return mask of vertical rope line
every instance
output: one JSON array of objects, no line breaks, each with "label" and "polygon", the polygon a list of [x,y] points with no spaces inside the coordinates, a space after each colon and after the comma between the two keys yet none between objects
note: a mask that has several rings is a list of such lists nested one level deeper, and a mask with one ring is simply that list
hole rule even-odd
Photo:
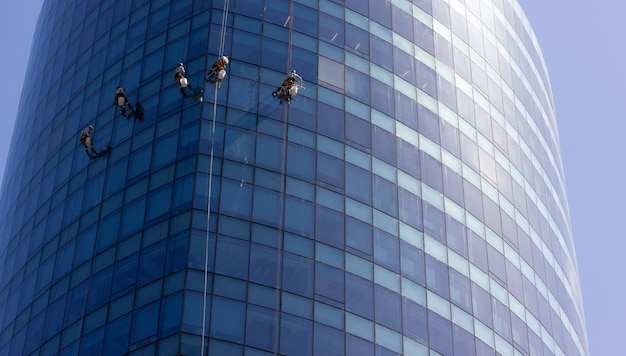
[{"label": "vertical rope line", "polygon": [[[288,120],[288,115],[289,105],[285,105],[283,110],[284,114],[283,120],[284,122],[283,128],[281,164],[281,174],[279,202],[279,219],[277,239],[276,266],[276,285],[275,304],[277,309],[275,314],[274,333],[274,355],[278,355],[279,351],[279,335],[281,308],[280,302],[281,300],[280,295],[281,289],[280,270],[282,266],[282,254],[284,230],[284,221],[286,190],[286,164],[287,158],[286,154],[287,146]],[[288,26],[288,43],[287,64],[286,72],[288,76],[291,70],[293,13],[293,1],[289,0],[289,14],[284,26]]]},{"label": "vertical rope line", "polygon": [[[214,157],[215,135],[217,108],[218,88],[217,83],[214,88],[213,114],[211,126],[211,140],[209,171],[209,178],[207,184],[207,220],[206,229],[205,252],[204,278],[203,295],[202,335],[201,336],[201,356],[204,356],[205,344],[205,335],[207,320],[206,321],[207,299],[208,279],[209,257],[210,227],[211,208],[212,188]],[[222,15],[221,29],[219,47],[218,53],[220,58],[223,54],[226,34],[226,23],[228,15],[229,0],[224,0],[224,7]]]}]

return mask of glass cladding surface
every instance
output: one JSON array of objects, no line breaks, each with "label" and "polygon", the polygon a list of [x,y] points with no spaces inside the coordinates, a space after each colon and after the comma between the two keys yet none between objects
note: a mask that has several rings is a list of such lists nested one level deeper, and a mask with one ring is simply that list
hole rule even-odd
[{"label": "glass cladding surface", "polygon": [[[39,19],[0,198],[0,355],[120,355],[124,354],[299,355],[588,355],[588,346],[552,96],[546,67],[531,27],[517,2],[509,0],[183,0],[85,1],[46,1]],[[222,53],[229,58],[226,77],[214,86],[207,73]],[[287,101],[278,88],[293,69],[300,78],[297,95]],[[122,85],[133,112],[143,110],[143,119],[122,116],[114,95]],[[80,131],[91,124],[94,149],[105,152],[93,160],[84,154]],[[182,61],[189,87],[176,83],[175,70]]]}]

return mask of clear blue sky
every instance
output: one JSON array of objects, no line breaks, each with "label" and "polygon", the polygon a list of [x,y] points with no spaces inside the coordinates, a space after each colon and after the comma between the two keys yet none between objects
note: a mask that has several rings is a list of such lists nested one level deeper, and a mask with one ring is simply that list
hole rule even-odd
[{"label": "clear blue sky", "polygon": [[[626,261],[626,170],[624,166],[626,147],[624,110],[626,73],[626,2],[621,0],[597,0],[593,1],[571,0],[519,0],[535,30],[549,70],[556,107],[571,215],[582,287],[590,350],[593,355],[623,355],[626,318],[626,268],[622,262]],[[0,132],[0,178],[3,174],[29,53],[32,36],[43,0],[5,1],[0,12],[0,68],[4,69],[5,84],[0,87],[0,106],[2,110],[2,128]]]}]

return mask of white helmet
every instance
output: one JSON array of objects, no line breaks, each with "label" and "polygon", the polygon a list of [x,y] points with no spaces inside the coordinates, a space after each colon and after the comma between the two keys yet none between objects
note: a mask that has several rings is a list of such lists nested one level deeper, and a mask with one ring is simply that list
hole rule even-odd
[{"label": "white helmet", "polygon": [[91,131],[92,129],[93,131],[94,127],[93,125],[89,125],[88,127]]},{"label": "white helmet", "polygon": [[222,61],[226,66],[229,62],[229,59],[225,56],[221,56],[223,57],[220,57],[220,61],[221,59]]}]

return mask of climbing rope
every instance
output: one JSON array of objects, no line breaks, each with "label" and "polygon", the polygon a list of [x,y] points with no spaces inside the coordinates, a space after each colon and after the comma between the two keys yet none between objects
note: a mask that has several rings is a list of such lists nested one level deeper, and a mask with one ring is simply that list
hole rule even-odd
[{"label": "climbing rope", "polygon": [[[207,205],[206,235],[205,248],[204,282],[203,293],[202,335],[201,350],[201,355],[203,356],[205,348],[205,333],[207,321],[206,317],[209,262],[210,221],[211,213],[211,197],[213,172],[215,135],[217,108],[218,85],[216,84],[214,88],[213,114],[211,126],[211,135],[210,139],[211,145],[210,152],[209,173],[209,177],[206,188],[208,192]],[[225,44],[226,30],[226,23],[228,15],[229,0],[224,0],[224,7],[222,15],[219,49],[218,53],[220,58],[223,54]]]},{"label": "climbing rope", "polygon": [[[283,246],[283,240],[285,200],[286,172],[286,164],[287,158],[286,153],[287,147],[288,117],[289,105],[285,105],[283,110],[284,114],[283,119],[282,152],[281,159],[281,174],[279,204],[279,220],[277,238],[276,267],[276,283],[275,304],[278,310],[275,312],[273,343],[274,349],[274,355],[278,355],[279,347],[280,310],[280,274]],[[293,12],[293,0],[289,0],[289,14],[283,26],[284,27],[288,26],[288,40],[287,63],[286,73],[289,75],[291,68],[292,46]]]}]

